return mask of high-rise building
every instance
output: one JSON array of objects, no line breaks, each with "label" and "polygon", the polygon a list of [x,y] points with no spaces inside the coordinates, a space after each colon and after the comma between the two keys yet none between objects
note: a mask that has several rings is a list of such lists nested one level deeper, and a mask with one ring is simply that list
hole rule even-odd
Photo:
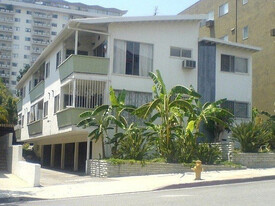
[{"label": "high-rise building", "polygon": [[63,28],[70,19],[85,18],[90,18],[108,16],[121,16],[127,12],[112,8],[105,8],[98,6],[91,6],[79,3],[71,3],[61,0],[0,0],[0,76],[8,88],[15,94],[15,88],[20,69],[24,69],[25,65],[32,65],[36,59],[42,52],[47,45],[52,41]]},{"label": "high-rise building", "polygon": [[263,48],[260,52],[253,54],[253,106],[261,110],[265,110],[271,113],[274,113],[275,94],[275,1],[271,0],[201,0],[179,14],[208,14],[208,19],[201,22],[200,36],[208,36],[214,38],[219,38],[228,41],[254,45]]}]

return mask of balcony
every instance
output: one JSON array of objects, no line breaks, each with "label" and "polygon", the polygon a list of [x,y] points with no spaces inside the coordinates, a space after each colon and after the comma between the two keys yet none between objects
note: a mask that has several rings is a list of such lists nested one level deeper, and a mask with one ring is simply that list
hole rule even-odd
[{"label": "balcony", "polygon": [[22,109],[22,99],[20,99],[17,103],[17,112],[20,112]]},{"label": "balcony", "polygon": [[0,64],[0,68],[5,69],[10,68],[10,65],[8,64]]},{"label": "balcony", "polygon": [[32,102],[43,95],[44,95],[44,91],[45,85],[44,81],[42,81],[38,83],[30,92],[30,98],[31,102]]},{"label": "balcony", "polygon": [[72,55],[66,59],[59,67],[59,73],[61,82],[63,80],[73,73],[94,74],[99,74],[106,75],[108,74],[109,66],[109,59],[100,57],[88,56],[76,55]]},{"label": "balcony", "polygon": [[0,45],[0,50],[8,50],[8,51],[12,50],[12,47],[10,46],[4,46]]},{"label": "balcony", "polygon": [[43,124],[43,120],[38,120],[29,124],[28,125],[28,131],[30,136],[37,135],[37,134],[41,134],[42,132]]},{"label": "balcony", "polygon": [[12,27],[5,27],[1,26],[0,29],[0,31],[7,32],[13,32],[13,31]]},{"label": "balcony", "polygon": [[32,13],[32,17],[34,18],[43,19],[52,19],[52,16],[50,15],[39,13]]},{"label": "balcony", "polygon": [[14,22],[13,18],[9,18],[1,17],[0,20],[0,22],[7,23],[13,23]]},{"label": "balcony", "polygon": [[57,115],[58,127],[61,128],[69,126],[76,125],[81,121],[81,118],[78,116],[85,111],[90,110],[86,108],[75,108],[71,107],[73,108],[67,108],[58,112],[57,111]]},{"label": "balcony", "polygon": [[11,76],[9,74],[5,73],[0,73],[0,77],[5,78],[9,78]]},{"label": "balcony", "polygon": [[43,23],[33,23],[33,27],[46,28],[50,29],[51,28],[51,24]]},{"label": "balcony", "polygon": [[1,9],[0,10],[0,14],[8,14],[13,15],[14,13],[14,11],[13,10]]},{"label": "balcony", "polygon": [[33,39],[32,44],[39,45],[47,46],[50,42],[51,41],[42,41],[34,40]]},{"label": "balcony", "polygon": [[11,56],[7,55],[0,55],[0,59],[6,60],[10,60],[11,58]]},{"label": "balcony", "polygon": [[50,37],[50,33],[48,32],[39,32],[35,31],[31,34],[34,36],[39,36],[46,37]]},{"label": "balcony", "polygon": [[10,36],[0,36],[0,40],[5,41],[12,41],[12,37]]}]

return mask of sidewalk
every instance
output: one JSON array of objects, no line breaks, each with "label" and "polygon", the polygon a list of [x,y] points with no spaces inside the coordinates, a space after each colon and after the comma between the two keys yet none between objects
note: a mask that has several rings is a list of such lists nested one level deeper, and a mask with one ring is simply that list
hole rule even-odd
[{"label": "sidewalk", "polygon": [[[168,189],[197,186],[219,184],[223,184],[233,182],[253,181],[253,178],[257,180],[268,179],[275,179],[275,168],[271,168],[269,169],[252,169],[228,171],[220,171],[202,172],[202,180],[196,181],[194,179],[194,173],[189,172],[184,174],[169,174],[161,175],[139,176],[128,177],[108,178],[92,178],[84,182],[78,182],[60,185],[55,185],[40,187],[29,187],[19,179],[12,175],[10,175],[10,180],[13,184],[11,185],[6,178],[2,178],[0,174],[0,203],[9,198],[23,198],[46,199],[65,198],[85,196],[110,194],[134,192],[149,191],[163,189]],[[18,185],[14,183],[18,181]]]}]

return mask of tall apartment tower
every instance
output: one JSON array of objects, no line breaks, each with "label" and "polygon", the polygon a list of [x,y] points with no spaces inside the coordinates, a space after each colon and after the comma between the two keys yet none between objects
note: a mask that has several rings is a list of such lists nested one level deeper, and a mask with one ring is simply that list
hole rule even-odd
[{"label": "tall apartment tower", "polygon": [[112,8],[105,8],[98,6],[91,6],[79,3],[71,3],[61,0],[0,0],[0,77],[9,89],[15,94],[16,92],[15,87],[17,83],[16,79],[19,73],[19,70],[24,68],[27,64],[31,65],[41,53],[44,49],[57,35],[63,28],[70,19],[85,18],[91,18],[107,16],[121,16],[127,12]]},{"label": "tall apartment tower", "polygon": [[253,54],[253,106],[259,109],[274,113],[275,99],[275,1],[271,0],[201,0],[179,14],[208,14],[208,19],[201,22],[200,36],[207,36],[215,38],[219,38],[228,41],[254,45],[263,48],[260,52]]}]

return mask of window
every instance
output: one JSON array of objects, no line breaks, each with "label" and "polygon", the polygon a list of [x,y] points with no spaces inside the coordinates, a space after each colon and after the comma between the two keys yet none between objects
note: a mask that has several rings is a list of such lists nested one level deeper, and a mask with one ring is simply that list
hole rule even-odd
[{"label": "window", "polygon": [[58,69],[58,67],[61,63],[61,51],[59,51],[56,55],[56,69]]},{"label": "window", "polygon": [[25,98],[26,92],[26,87],[24,86],[21,90],[22,99],[23,98]]},{"label": "window", "polygon": [[15,9],[16,14],[17,13],[21,13],[21,10],[19,9]]},{"label": "window", "polygon": [[45,65],[45,80],[48,76],[49,78],[50,72],[50,62],[47,62]]},{"label": "window", "polygon": [[221,71],[232,72],[248,73],[248,59],[244,58],[235,57],[235,56],[226,55],[222,54],[221,57]]},{"label": "window", "polygon": [[11,81],[12,86],[13,85],[16,85],[16,81]]},{"label": "window", "polygon": [[22,115],[22,127],[24,127],[24,115]]},{"label": "window", "polygon": [[11,54],[13,55],[13,58],[18,58],[19,55],[16,53]]},{"label": "window", "polygon": [[[19,49],[19,45],[17,44],[13,44],[13,48],[15,49]],[[18,58],[18,53],[17,56]]]},{"label": "window", "polygon": [[14,18],[15,23],[16,22],[20,22],[20,18]]},{"label": "window", "polygon": [[20,27],[15,27],[16,32],[17,31],[20,31]]},{"label": "window", "polygon": [[25,28],[25,32],[31,32],[31,28]]},{"label": "window", "polygon": [[52,35],[57,35],[57,32],[52,31],[51,34]]},{"label": "window", "polygon": [[228,8],[228,3],[226,3],[222,5],[219,7],[219,15],[220,17],[228,13],[229,9]]},{"label": "window", "polygon": [[30,11],[26,11],[27,14],[31,15],[33,13]]},{"label": "window", "polygon": [[12,65],[13,67],[17,67],[18,64],[13,62]]},{"label": "window", "polygon": [[226,101],[221,105],[223,109],[224,108],[229,110],[228,111],[232,113],[235,117],[240,118],[247,118],[249,117],[248,113],[249,114],[248,110],[249,106],[249,104],[244,102],[230,101]]},{"label": "window", "polygon": [[30,112],[27,112],[27,124],[31,123],[30,122]]},{"label": "window", "polygon": [[178,57],[182,57],[191,58],[192,55],[192,51],[188,49],[179,48],[175,47],[171,47],[170,50],[170,56]]},{"label": "window", "polygon": [[53,18],[58,18],[58,15],[57,14],[53,14],[52,17]]},{"label": "window", "polygon": [[45,102],[44,103],[44,110],[43,117],[47,117],[48,115],[48,101],[47,101]]},{"label": "window", "polygon": [[243,5],[248,3],[248,0],[244,0],[242,1]]},{"label": "window", "polygon": [[31,20],[27,19],[26,18],[26,23],[31,23]]},{"label": "window", "polygon": [[219,39],[226,41],[228,41],[228,35],[226,35],[222,37]]},{"label": "window", "polygon": [[29,84],[29,93],[31,91],[32,87],[32,81],[30,79]]},{"label": "window", "polygon": [[153,69],[153,45],[134,42],[128,42],[119,40],[115,40],[114,45],[114,73],[121,74],[135,75],[142,76],[148,76],[148,73],[152,71]]},{"label": "window", "polygon": [[59,95],[57,95],[56,97],[55,95],[54,102],[54,112],[55,114],[58,110],[59,112]]},{"label": "window", "polygon": [[17,74],[17,72],[11,72],[12,75],[16,76]]},{"label": "window", "polygon": [[19,40],[19,36],[14,36],[14,40]]},{"label": "window", "polygon": [[26,50],[30,50],[30,46],[24,46],[25,51]]},{"label": "window", "polygon": [[243,28],[243,40],[248,38],[248,26],[247,26]]},{"label": "window", "polygon": [[57,27],[57,24],[56,23],[52,23],[52,27]]},{"label": "window", "polygon": [[37,103],[32,106],[31,105],[30,116],[30,122],[38,121],[38,120],[42,119],[43,111],[43,100],[41,100],[41,101]]},{"label": "window", "polygon": [[24,55],[24,59],[29,59],[30,57],[30,55]]},{"label": "window", "polygon": [[29,37],[25,37],[25,41],[31,41],[31,38]]}]

